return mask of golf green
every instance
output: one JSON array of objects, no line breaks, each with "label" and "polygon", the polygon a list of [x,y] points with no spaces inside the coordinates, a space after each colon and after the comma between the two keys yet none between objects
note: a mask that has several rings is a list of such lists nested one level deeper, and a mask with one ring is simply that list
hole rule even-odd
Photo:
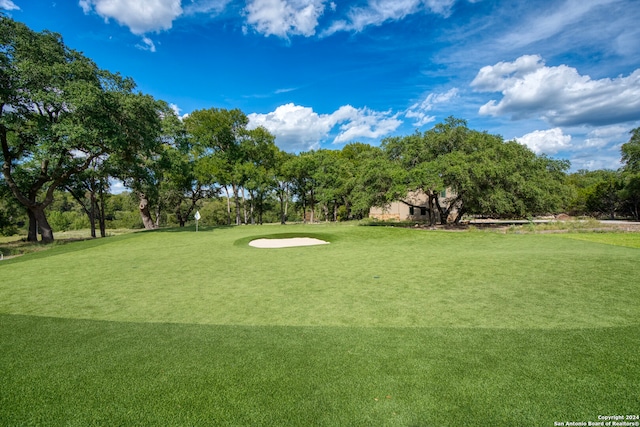
[{"label": "golf green", "polygon": [[[523,235],[476,232],[447,232],[347,225],[302,225],[203,229],[163,230],[74,243],[0,263],[0,425],[552,425],[556,422],[596,422],[602,415],[634,415],[640,407],[640,285],[639,249],[632,247],[640,235],[589,240],[575,235]],[[253,248],[247,243],[261,237],[310,237],[328,241],[329,245],[268,249]]]}]

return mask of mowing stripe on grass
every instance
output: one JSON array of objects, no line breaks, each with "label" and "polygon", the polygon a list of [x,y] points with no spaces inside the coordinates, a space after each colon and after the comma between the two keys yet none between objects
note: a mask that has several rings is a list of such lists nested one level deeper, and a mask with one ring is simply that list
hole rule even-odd
[{"label": "mowing stripe on grass", "polygon": [[559,420],[596,420],[599,414],[631,413],[639,407],[640,331],[638,326],[606,329],[556,330],[489,330],[485,329],[234,326],[143,324],[0,315],[0,425],[226,425],[299,426],[372,425],[381,426],[550,425]]},{"label": "mowing stripe on grass", "polygon": [[609,232],[607,233],[569,233],[559,235],[565,238],[587,241],[634,248],[640,248],[640,233],[622,232]]}]

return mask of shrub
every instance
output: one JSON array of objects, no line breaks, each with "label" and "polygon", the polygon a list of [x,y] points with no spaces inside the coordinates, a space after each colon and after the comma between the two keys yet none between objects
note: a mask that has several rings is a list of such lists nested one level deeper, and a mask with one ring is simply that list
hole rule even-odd
[{"label": "shrub", "polygon": [[71,228],[72,219],[67,215],[69,212],[52,211],[47,214],[47,219],[51,227],[55,231],[67,231]]}]

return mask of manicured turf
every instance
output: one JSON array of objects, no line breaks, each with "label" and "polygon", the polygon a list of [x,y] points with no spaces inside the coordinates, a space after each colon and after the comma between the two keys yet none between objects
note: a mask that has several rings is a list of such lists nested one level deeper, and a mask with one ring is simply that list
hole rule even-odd
[{"label": "manicured turf", "polygon": [[575,233],[563,234],[564,237],[593,242],[636,248],[640,248],[640,233],[621,232],[613,233],[604,233],[598,232],[596,233]]},{"label": "manicured turf", "polygon": [[[480,232],[456,233],[376,227],[318,225],[243,227],[224,229],[159,231],[70,244],[0,263],[0,425],[435,425],[553,425],[554,421],[597,421],[598,415],[637,413],[640,409],[640,266],[640,250],[620,245],[620,237],[611,237],[606,243],[577,240],[568,235],[504,235]],[[246,244],[253,238],[275,235],[319,237],[332,244],[306,248],[256,249]],[[629,235],[622,240],[640,242],[640,235]]]}]

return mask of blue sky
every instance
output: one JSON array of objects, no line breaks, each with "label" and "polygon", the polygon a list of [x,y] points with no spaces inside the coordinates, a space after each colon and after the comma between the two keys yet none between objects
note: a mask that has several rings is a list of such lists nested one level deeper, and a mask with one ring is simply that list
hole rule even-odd
[{"label": "blue sky", "polygon": [[4,13],[38,31],[45,29],[61,33],[66,44],[93,59],[101,67],[134,78],[139,90],[171,103],[181,116],[204,108],[239,108],[250,117],[250,126],[263,125],[276,135],[276,144],[288,151],[343,147],[347,142],[358,141],[377,145],[384,137],[424,131],[451,115],[468,120],[469,127],[517,140],[537,152],[572,161],[572,170],[619,167],[620,145],[629,140],[629,131],[640,125],[640,1],[632,0],[245,0],[0,0]]}]

